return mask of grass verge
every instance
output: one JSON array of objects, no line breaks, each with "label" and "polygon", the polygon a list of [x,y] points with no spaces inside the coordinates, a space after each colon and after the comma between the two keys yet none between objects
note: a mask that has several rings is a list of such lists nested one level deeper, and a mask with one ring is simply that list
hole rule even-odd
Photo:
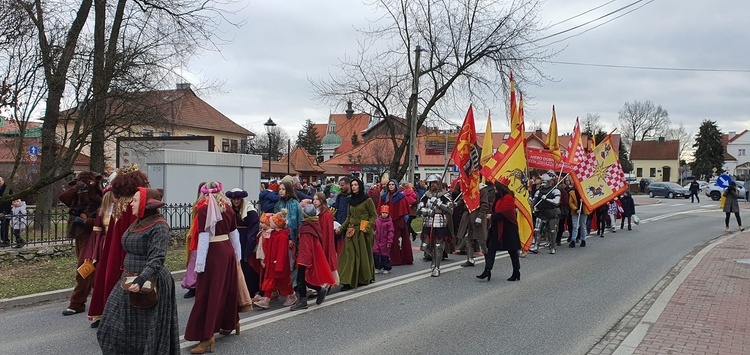
[{"label": "grass verge", "polygon": [[[76,260],[74,256],[64,256],[34,263],[20,263],[2,267],[3,276],[0,280],[0,298],[10,298],[43,292],[75,287]],[[165,264],[172,271],[185,269],[186,254],[184,247],[168,251]]]}]

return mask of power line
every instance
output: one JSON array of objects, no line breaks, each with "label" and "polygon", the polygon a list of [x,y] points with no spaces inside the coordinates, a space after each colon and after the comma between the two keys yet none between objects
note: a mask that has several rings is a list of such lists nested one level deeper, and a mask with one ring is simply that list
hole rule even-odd
[{"label": "power line", "polygon": [[579,14],[566,19],[551,25],[547,28],[551,28],[581,16],[596,10],[614,2],[618,0],[611,0],[606,3]]},{"label": "power line", "polygon": [[612,15],[637,4],[645,0],[638,0],[608,13],[592,20],[585,22],[581,24],[562,31],[557,32],[547,36],[536,39],[530,42],[532,43],[540,41],[554,37],[574,30]]},{"label": "power line", "polygon": [[624,69],[652,70],[669,71],[705,72],[721,72],[744,73],[750,73],[750,69],[726,69],[704,68],[686,68],[664,67],[640,66],[632,66],[620,65],[606,64],[584,63],[560,61],[550,61],[550,63],[556,64],[580,66],[613,68]]},{"label": "power line", "polygon": [[568,39],[582,35],[590,31],[606,24],[619,18],[629,14],[653,2],[655,0],[649,0],[649,1],[629,11],[595,26],[592,27],[581,32],[553,42],[548,43],[547,45],[551,45],[557,43],[568,40]]}]

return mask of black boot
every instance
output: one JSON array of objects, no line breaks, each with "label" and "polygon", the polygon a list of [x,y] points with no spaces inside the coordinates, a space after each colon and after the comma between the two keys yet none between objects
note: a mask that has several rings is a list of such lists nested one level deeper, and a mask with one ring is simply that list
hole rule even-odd
[{"label": "black boot", "polygon": [[187,299],[195,297],[195,290],[194,288],[188,290],[183,297],[185,299]]},{"label": "black boot", "polygon": [[520,279],[520,271],[514,271],[510,278],[507,279],[507,281],[519,281]]},{"label": "black boot", "polygon": [[479,279],[484,279],[486,278],[488,282],[491,280],[491,270],[489,269],[484,269],[484,270],[482,274],[475,276]]}]

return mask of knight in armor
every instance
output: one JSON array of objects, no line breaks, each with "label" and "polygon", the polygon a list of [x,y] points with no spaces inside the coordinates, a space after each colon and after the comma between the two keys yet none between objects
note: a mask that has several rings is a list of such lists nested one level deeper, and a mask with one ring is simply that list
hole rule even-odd
[{"label": "knight in armor", "polygon": [[533,199],[533,205],[536,212],[535,215],[534,242],[532,246],[531,251],[536,254],[539,250],[542,235],[545,235],[549,244],[550,254],[556,254],[555,242],[559,220],[561,212],[559,207],[561,200],[561,192],[554,185],[554,179],[552,174],[548,173],[542,175],[542,183],[535,193]]},{"label": "knight in armor", "polygon": [[422,242],[422,249],[425,253],[425,260],[432,260],[431,266],[432,272],[431,276],[436,277],[440,276],[440,266],[444,253],[447,244],[451,243],[454,236],[453,233],[452,216],[454,205],[453,201],[449,192],[442,190],[442,180],[439,175],[433,174],[426,181],[429,185],[429,190],[421,197],[417,212],[423,217],[423,227],[421,236]]}]

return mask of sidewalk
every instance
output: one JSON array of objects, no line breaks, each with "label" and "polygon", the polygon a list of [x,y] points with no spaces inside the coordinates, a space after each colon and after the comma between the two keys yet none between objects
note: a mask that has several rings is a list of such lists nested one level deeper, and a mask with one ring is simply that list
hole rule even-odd
[{"label": "sidewalk", "polygon": [[[610,343],[601,342],[589,353],[602,354],[750,354],[750,232],[734,232],[709,243],[701,250],[690,255],[676,267],[679,271],[668,274],[663,288],[658,285],[653,289],[660,294],[653,296],[651,291],[615,328],[606,338]],[[630,330],[628,336],[620,336],[626,328]],[[641,316],[640,320],[627,318],[631,315]],[[621,340],[617,345],[612,343]],[[732,217],[732,225],[736,226]]]}]

